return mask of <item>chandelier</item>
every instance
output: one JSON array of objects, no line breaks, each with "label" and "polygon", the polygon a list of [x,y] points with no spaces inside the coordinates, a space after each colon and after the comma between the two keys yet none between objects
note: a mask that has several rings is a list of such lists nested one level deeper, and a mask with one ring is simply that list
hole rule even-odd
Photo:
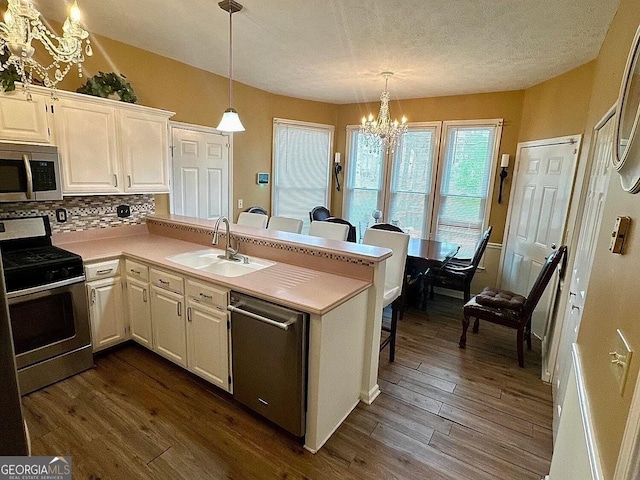
[{"label": "chandelier", "polygon": [[360,133],[364,136],[366,146],[372,151],[377,152],[384,148],[388,151],[393,152],[397,143],[407,130],[407,118],[403,116],[400,123],[396,120],[391,121],[388,102],[389,104],[390,95],[388,91],[388,78],[394,75],[390,72],[382,72],[381,74],[385,79],[385,88],[380,97],[381,103],[378,117],[376,120],[371,113],[368,117],[362,117],[362,123],[360,127]]},{"label": "chandelier", "polygon": [[219,7],[229,13],[229,106],[225,111],[221,120],[217,128],[217,130],[225,132],[239,132],[246,131],[240,120],[238,113],[232,106],[233,80],[233,46],[232,37],[232,14],[242,10],[243,6],[233,0],[224,0],[218,3]]},{"label": "chandelier", "polygon": [[[0,52],[6,50],[8,54],[8,60],[0,64],[0,71],[13,67],[17,72],[27,93],[32,82],[34,73],[40,78],[46,87],[54,89],[59,82],[64,78],[73,65],[77,65],[80,78],[82,75],[82,63],[85,59],[84,55],[91,56],[92,51],[87,31],[80,26],[80,11],[75,1],[70,9],[69,16],[65,21],[62,28],[63,32],[62,37],[58,36],[44,25],[40,19],[40,14],[30,0],[8,0],[8,8],[4,15],[4,22],[0,22]],[[35,39],[42,44],[51,57],[51,63],[47,65],[39,63],[34,57],[36,50],[32,44]],[[38,54],[39,60],[44,61],[45,55]]]}]

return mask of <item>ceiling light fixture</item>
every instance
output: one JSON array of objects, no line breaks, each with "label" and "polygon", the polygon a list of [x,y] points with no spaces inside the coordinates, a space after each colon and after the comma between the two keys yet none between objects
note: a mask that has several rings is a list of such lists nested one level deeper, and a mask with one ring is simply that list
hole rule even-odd
[{"label": "ceiling light fixture", "polygon": [[[8,0],[8,8],[4,15],[4,22],[0,22],[0,47],[3,51],[8,48],[9,59],[0,65],[0,71],[14,66],[21,79],[24,90],[29,94],[29,88],[33,81],[33,74],[38,75],[46,87],[54,89],[59,82],[64,78],[73,65],[77,65],[80,78],[82,75],[82,63],[85,59],[84,55],[91,56],[92,51],[87,31],[80,26],[80,11],[76,2],[71,6],[69,14],[63,25],[63,36],[59,37],[41,22],[39,13],[30,0]],[[40,64],[34,57],[36,50],[32,44],[34,40],[40,41],[53,60],[49,65]],[[43,61],[46,56],[38,54],[38,58]],[[53,76],[49,77],[52,70]]]},{"label": "ceiling light fixture", "polygon": [[232,14],[242,10],[243,6],[233,0],[224,0],[218,3],[221,9],[228,11],[229,15],[229,106],[225,111],[217,129],[224,132],[239,132],[246,131],[240,120],[238,113],[232,106],[233,79],[232,78],[233,74],[232,21]]},{"label": "ceiling light fixture", "polygon": [[370,150],[375,151],[385,148],[389,151],[393,152],[397,143],[407,130],[407,118],[403,116],[400,123],[396,120],[391,121],[388,102],[389,104],[390,95],[388,91],[388,79],[394,74],[391,72],[382,72],[381,74],[385,79],[385,88],[380,97],[381,103],[378,118],[374,119],[373,115],[369,113],[369,117],[363,117],[360,129],[360,133],[365,136],[365,141]]}]

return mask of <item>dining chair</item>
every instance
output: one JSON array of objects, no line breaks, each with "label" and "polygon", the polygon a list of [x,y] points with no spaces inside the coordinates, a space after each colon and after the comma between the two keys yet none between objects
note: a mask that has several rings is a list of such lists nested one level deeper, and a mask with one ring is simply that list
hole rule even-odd
[{"label": "dining chair", "polygon": [[380,229],[369,228],[365,232],[362,244],[390,248],[394,254],[386,260],[383,300],[383,309],[391,304],[391,317],[389,325],[382,324],[381,330],[390,333],[380,344],[380,351],[389,345],[389,361],[393,362],[395,358],[396,337],[398,320],[403,317],[406,286],[406,262],[409,239],[408,234]]},{"label": "dining chair", "polygon": [[303,224],[302,220],[298,219],[280,216],[270,216],[267,226],[267,230],[274,230],[293,233],[301,233]]},{"label": "dining chair", "polygon": [[349,230],[349,226],[344,224],[322,221],[312,221],[310,225],[308,235],[320,237],[328,239],[346,241]]},{"label": "dining chair", "polygon": [[266,215],[257,213],[241,212],[238,218],[237,224],[240,225],[250,226],[258,228],[266,228],[268,220],[268,216]]},{"label": "dining chair", "polygon": [[327,217],[324,221],[343,224],[348,226],[349,230],[347,238],[347,241],[352,242],[356,242],[356,228],[351,223],[346,220],[342,218],[336,217]]},{"label": "dining chair", "polygon": [[476,247],[473,257],[469,259],[456,259],[452,258],[448,263],[435,268],[430,268],[424,274],[425,287],[428,286],[430,290],[430,298],[434,299],[434,287],[440,287],[464,292],[463,293],[464,303],[468,302],[471,297],[470,291],[471,287],[471,283],[480,261],[487,247],[492,230],[492,226],[489,226],[482,236]]},{"label": "dining chair", "polygon": [[396,232],[400,233],[404,233],[402,229],[399,227],[395,225],[388,223],[377,223],[368,228],[370,228],[377,229]]},{"label": "dining chair", "polygon": [[563,257],[566,255],[567,247],[563,245],[548,256],[533,285],[527,297],[505,290],[488,287],[467,302],[463,308],[462,333],[459,343],[460,348],[465,348],[467,339],[466,335],[471,317],[475,318],[472,332],[479,333],[479,319],[516,329],[517,331],[517,355],[519,367],[524,367],[524,358],[523,343],[526,339],[528,350],[531,350],[531,320],[534,310],[551,279],[555,270]]},{"label": "dining chair", "polygon": [[255,213],[264,215],[268,215],[267,210],[260,206],[251,206],[244,210],[244,211],[248,213]]},{"label": "dining chair", "polygon": [[309,212],[310,220],[311,222],[316,221],[321,221],[325,220],[331,216],[329,209],[323,206],[316,206]]}]

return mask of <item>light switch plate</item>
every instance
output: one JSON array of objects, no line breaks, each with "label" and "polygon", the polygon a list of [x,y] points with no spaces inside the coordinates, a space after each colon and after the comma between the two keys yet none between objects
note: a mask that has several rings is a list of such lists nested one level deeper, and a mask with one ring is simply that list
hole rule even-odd
[{"label": "light switch plate", "polygon": [[614,343],[613,350],[609,352],[612,371],[618,383],[620,396],[623,394],[629,368],[632,357],[632,350],[620,329],[617,329]]}]

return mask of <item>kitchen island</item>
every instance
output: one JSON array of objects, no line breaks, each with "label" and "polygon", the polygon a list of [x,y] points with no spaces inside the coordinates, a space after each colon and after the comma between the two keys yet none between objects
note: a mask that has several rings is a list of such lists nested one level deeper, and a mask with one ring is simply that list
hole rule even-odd
[{"label": "kitchen island", "polygon": [[213,222],[194,218],[170,215],[153,215],[148,218],[146,226],[125,227],[59,234],[53,237],[54,243],[81,255],[86,263],[115,259],[122,257],[201,281],[210,283],[308,313],[309,319],[307,410],[305,448],[315,453],[361,400],[370,404],[379,393],[377,375],[385,259],[391,255],[391,250],[294,234],[234,225],[230,228],[231,239],[243,255],[270,260],[274,265],[241,276],[229,277],[174,263],[166,258],[212,246]]}]

